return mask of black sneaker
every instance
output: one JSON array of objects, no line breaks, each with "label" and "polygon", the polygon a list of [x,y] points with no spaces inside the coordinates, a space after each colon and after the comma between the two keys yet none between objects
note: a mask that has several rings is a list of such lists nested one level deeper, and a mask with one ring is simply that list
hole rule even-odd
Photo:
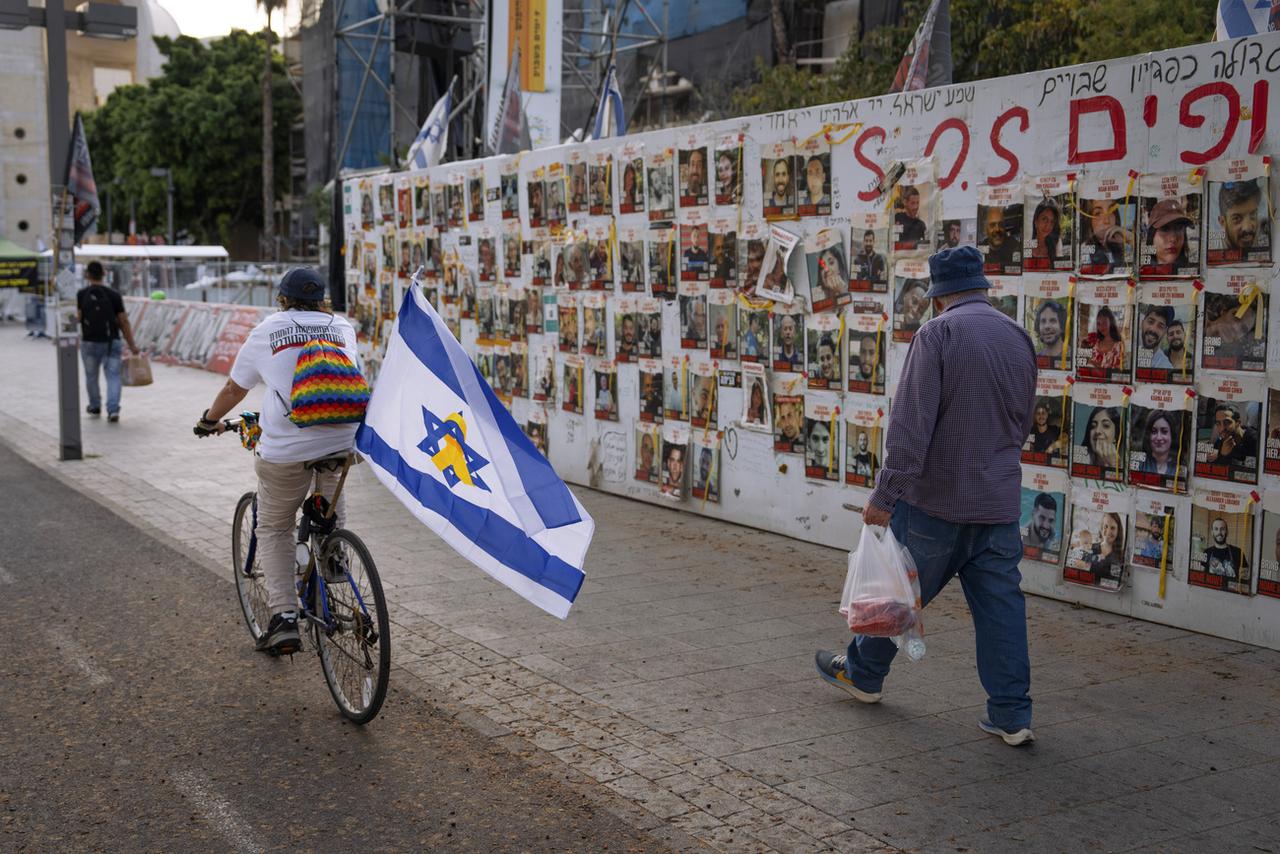
[{"label": "black sneaker", "polygon": [[107,419],[109,423],[117,423],[120,417],[118,412],[114,413],[110,413]]},{"label": "black sneaker", "polygon": [[281,613],[272,616],[267,631],[257,642],[256,649],[272,655],[291,655],[301,650],[301,642],[296,617],[288,614]]},{"label": "black sneaker", "polygon": [[94,417],[99,417],[101,413],[101,408],[99,407],[87,406],[85,411],[89,416]]},{"label": "black sneaker", "polygon": [[815,656],[815,666],[821,678],[849,694],[862,703],[871,704],[878,703],[881,699],[881,692],[867,692],[862,690],[851,681],[846,672],[847,656],[820,649]]}]

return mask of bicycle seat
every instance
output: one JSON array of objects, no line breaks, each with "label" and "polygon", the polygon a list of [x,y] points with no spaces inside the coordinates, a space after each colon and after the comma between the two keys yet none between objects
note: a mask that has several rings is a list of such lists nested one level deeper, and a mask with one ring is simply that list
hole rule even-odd
[{"label": "bicycle seat", "polygon": [[[335,471],[341,468],[347,462],[348,458],[354,456],[354,451],[342,451],[314,460],[306,462],[306,468],[315,471]],[[354,465],[358,460],[358,455],[351,461]]]}]

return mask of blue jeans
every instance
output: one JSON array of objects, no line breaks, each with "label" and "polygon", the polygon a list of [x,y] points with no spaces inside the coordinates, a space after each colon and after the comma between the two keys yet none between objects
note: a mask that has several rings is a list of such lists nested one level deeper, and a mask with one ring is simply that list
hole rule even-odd
[{"label": "blue jeans", "polygon": [[[898,501],[889,524],[896,538],[909,550],[917,565],[923,604],[927,605],[953,577],[958,575],[974,620],[979,678],[988,695],[988,716],[991,723],[1011,732],[1031,725],[1030,673],[1025,610],[1018,565],[1022,555],[1021,536],[1016,522],[1003,525],[955,524],[931,516],[903,501]],[[898,649],[890,638],[856,636],[847,649],[847,675],[861,690],[879,693]]]},{"label": "blue jeans", "polygon": [[105,369],[107,389],[107,414],[114,414],[119,412],[122,385],[121,374],[123,347],[123,340],[118,338],[108,342],[88,341],[81,341],[81,354],[84,367],[89,408],[101,410],[101,399],[99,387],[99,369]]}]

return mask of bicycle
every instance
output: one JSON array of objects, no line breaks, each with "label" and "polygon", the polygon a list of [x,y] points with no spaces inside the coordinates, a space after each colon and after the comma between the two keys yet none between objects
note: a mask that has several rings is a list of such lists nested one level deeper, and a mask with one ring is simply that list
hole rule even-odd
[{"label": "bicycle", "polygon": [[[354,532],[337,526],[334,512],[355,454],[352,450],[307,463],[314,472],[342,470],[331,500],[316,491],[305,500],[297,531],[296,567],[300,626],[310,627],[327,685],[342,715],[357,724],[366,724],[377,715],[385,698],[390,673],[390,639],[388,610],[376,567],[366,546]],[[232,552],[235,583],[246,624],[255,642],[264,636],[270,618],[264,574],[257,559],[257,492],[249,491],[238,499],[233,519]],[[236,430],[245,448],[252,450],[261,431],[257,424],[258,413],[243,412],[239,421],[223,421],[227,431]]]}]

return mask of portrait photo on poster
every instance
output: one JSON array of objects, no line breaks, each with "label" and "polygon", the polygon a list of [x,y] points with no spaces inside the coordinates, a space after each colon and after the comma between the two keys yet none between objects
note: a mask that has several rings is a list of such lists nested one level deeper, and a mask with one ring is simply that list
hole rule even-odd
[{"label": "portrait photo on poster", "polygon": [[687,461],[689,446],[689,435],[687,427],[680,425],[665,424],[662,429],[663,440],[661,494],[674,500],[682,500],[685,496],[687,480]]},{"label": "portrait photo on poster", "polygon": [[500,200],[501,219],[506,220],[517,219],[519,215],[518,175],[514,172],[501,174],[499,179],[500,183]]},{"label": "portrait photo on poster", "polygon": [[739,335],[738,330],[738,309],[736,297],[732,291],[724,290],[712,290],[708,296],[708,316],[710,327],[710,355],[717,359],[736,360],[738,356]]},{"label": "portrait photo on poster", "polygon": [[638,424],[635,429],[635,437],[636,459],[634,479],[641,482],[658,485],[661,479],[659,451],[661,447],[661,431],[656,425]]},{"label": "portrait photo on poster", "polygon": [[676,293],[677,274],[676,241],[676,229],[662,228],[649,231],[648,245],[649,249],[649,281],[651,294],[656,297],[673,297]]},{"label": "portrait photo on poster", "polygon": [[622,215],[634,213],[644,213],[646,209],[645,176],[644,159],[640,156],[627,156],[625,147],[620,180],[621,184],[619,192],[619,211]]},{"label": "portrait photo on poster", "polygon": [[656,359],[660,359],[663,354],[662,339],[662,327],[661,304],[659,300],[650,298],[641,298],[637,306],[637,321],[636,326],[638,337],[638,356]]},{"label": "portrait photo on poster", "polygon": [[1101,488],[1091,489],[1086,486],[1072,490],[1071,528],[1063,575],[1065,581],[1117,593],[1122,588],[1128,559],[1126,548],[1131,501],[1127,493]]},{"label": "portrait photo on poster", "polygon": [[1079,296],[1077,300],[1075,362],[1077,379],[1092,382],[1129,382],[1132,369],[1129,349],[1132,341],[1131,318],[1132,306],[1128,297],[1129,285],[1127,280],[1079,282],[1077,290]]},{"label": "portrait photo on poster", "polygon": [[773,426],[771,398],[768,388],[768,380],[764,366],[756,363],[744,363],[742,367],[743,401],[743,409],[738,424],[744,428],[772,434]]},{"label": "portrait photo on poster", "polygon": [[1067,479],[1064,473],[1032,468],[1024,468],[1022,477],[1019,524],[1024,558],[1058,566],[1062,563],[1064,537],[1063,533],[1068,511],[1067,497]]},{"label": "portrait photo on poster", "polygon": [[639,378],[638,391],[640,397],[639,404],[639,418],[642,423],[661,424],[664,420],[664,381],[662,363],[657,359],[641,358],[638,364],[638,374]]},{"label": "portrait photo on poster", "polygon": [[639,334],[634,301],[625,297],[618,300],[614,307],[614,332],[615,350],[614,357],[617,362],[623,364],[632,362],[639,358]]},{"label": "portrait photo on poster", "polygon": [[893,318],[893,341],[901,343],[909,343],[922,324],[932,317],[932,303],[927,294],[929,289],[928,264],[920,261],[899,261],[895,266],[895,276]]},{"label": "portrait photo on poster", "polygon": [[645,275],[646,264],[643,233],[635,229],[619,229],[618,250],[621,290],[625,293],[644,293],[646,284]]},{"label": "portrait photo on poster", "polygon": [[797,214],[802,217],[827,216],[831,215],[831,149],[829,144],[820,136],[801,143],[795,157],[795,172],[798,178]]},{"label": "portrait photo on poster", "polygon": [[771,299],[789,305],[794,301],[795,289],[789,270],[792,251],[800,242],[801,236],[775,225],[769,227],[769,236],[758,279],[755,284],[755,294],[759,297]]},{"label": "portrait photo on poster", "polygon": [[1258,569],[1257,594],[1272,597],[1280,597],[1280,499],[1266,496],[1264,503],[1262,538],[1258,559]]},{"label": "portrait photo on poster", "polygon": [[718,405],[718,389],[716,371],[710,361],[700,360],[691,363],[689,372],[690,422],[692,427],[699,428],[716,429],[718,425],[717,409]]},{"label": "portrait photo on poster", "polygon": [[984,273],[989,276],[1020,275],[1023,269],[1022,260],[1023,206],[1021,196],[1015,192],[1019,186],[1012,184],[995,186],[981,184],[977,189],[977,221],[979,226],[978,247],[984,258]]},{"label": "portrait photo on poster", "polygon": [[1234,490],[1196,489],[1193,493],[1191,520],[1190,562],[1187,578],[1189,584],[1246,596],[1251,595],[1253,583],[1253,515],[1255,505],[1249,492]]},{"label": "portrait photo on poster", "polygon": [[888,254],[889,250],[889,230],[887,218],[881,211],[854,215],[850,229],[849,242],[851,256],[849,266],[849,290],[855,292],[887,293],[889,278]]},{"label": "portrait photo on poster", "polygon": [[696,136],[682,141],[681,147],[678,152],[678,171],[679,203],[681,208],[703,207],[709,204],[710,199],[708,165],[708,149],[705,143],[700,143]]},{"label": "portrait photo on poster", "polygon": [[1155,489],[1185,492],[1191,463],[1192,410],[1188,406],[1191,402],[1184,389],[1164,386],[1143,386],[1137,390],[1129,406],[1129,483]]},{"label": "portrait photo on poster", "polygon": [[1123,483],[1127,473],[1127,460],[1125,449],[1129,435],[1126,429],[1124,393],[1122,387],[1107,385],[1093,386],[1077,383],[1073,390],[1073,403],[1071,459],[1070,472],[1072,477]]},{"label": "portrait photo on poster", "polygon": [[883,455],[883,408],[876,406],[858,406],[850,401],[847,406],[845,429],[845,484],[867,488],[873,488]]},{"label": "portrait photo on poster", "polygon": [[771,356],[771,330],[770,313],[767,308],[756,309],[740,304],[737,308],[740,339],[739,346],[739,357],[743,363],[768,362]]},{"label": "portrait photo on poster", "polygon": [[739,133],[720,137],[717,141],[715,149],[715,202],[717,206],[733,206],[743,204],[743,168],[744,144],[743,135]]},{"label": "portrait photo on poster", "polygon": [[763,201],[762,212],[765,220],[791,219],[796,216],[796,206],[797,190],[795,177],[793,146],[788,141],[761,146],[760,174]]},{"label": "portrait photo on poster", "polygon": [[809,389],[827,389],[838,391],[843,388],[843,321],[837,314],[807,315],[805,332],[808,385]]},{"label": "portrait photo on poster", "polygon": [[851,302],[849,279],[841,230],[836,228],[823,228],[804,242],[804,249],[809,281],[811,285],[811,309],[815,312],[829,311]]},{"label": "portrait photo on poster", "polygon": [[584,413],[584,401],[586,390],[584,386],[584,363],[581,356],[570,356],[565,358],[563,369],[563,377],[561,388],[562,410],[580,415]]},{"label": "portrait photo on poster", "polygon": [[714,289],[736,288],[737,284],[738,258],[737,236],[733,222],[721,219],[712,222],[709,235],[710,243],[710,286]]},{"label": "portrait photo on poster", "polygon": [[679,225],[681,265],[680,281],[707,281],[710,277],[710,260],[708,251],[709,241],[709,225],[705,222],[686,222]]},{"label": "portrait photo on poster", "polygon": [[1213,161],[1208,166],[1206,233],[1206,259],[1209,267],[1249,265],[1268,266],[1273,262],[1273,225],[1272,188],[1269,173],[1269,165],[1261,155],[1242,158]]},{"label": "portrait photo on poster", "polygon": [[1078,192],[1080,198],[1077,219],[1077,252],[1080,274],[1088,276],[1130,275],[1134,267],[1135,249],[1134,231],[1137,206],[1136,197],[1130,194],[1130,176],[1118,174],[1087,175],[1080,182]]},{"label": "portrait photo on poster", "polygon": [[663,391],[664,420],[687,421],[689,416],[688,387],[688,362],[679,355],[666,357],[663,363]]},{"label": "portrait photo on poster", "polygon": [[787,372],[805,372],[804,336],[804,326],[805,316],[802,312],[772,313],[772,331],[773,343],[771,364],[774,371]]},{"label": "portrait photo on poster", "polygon": [[650,222],[671,223],[675,217],[675,191],[673,171],[673,157],[670,148],[649,155],[646,165],[648,197],[648,213]]},{"label": "portrait photo on poster", "polygon": [[774,375],[773,382],[774,448],[775,452],[803,455],[806,451],[804,395],[803,386],[794,378],[781,378]]},{"label": "portrait photo on poster", "polygon": [[1144,174],[1139,180],[1139,249],[1138,258],[1139,274],[1144,280],[1168,277],[1196,277],[1201,268],[1202,196],[1203,182],[1197,177],[1194,184],[1186,173]]},{"label": "portrait photo on poster", "polygon": [[594,417],[598,420],[611,421],[615,422],[619,420],[617,395],[617,373],[614,364],[608,360],[597,363],[594,369]]},{"label": "portrait photo on poster", "polygon": [[680,314],[681,336],[681,347],[685,349],[706,351],[708,344],[707,299],[704,287],[698,283],[682,283],[678,303]]},{"label": "portrait photo on poster", "polygon": [[[1263,390],[1251,383],[1246,386],[1237,386],[1232,379],[1213,378],[1202,381],[1197,399],[1195,460],[1193,473],[1196,477],[1252,485],[1258,482],[1261,419]],[[1233,399],[1235,387],[1240,389],[1240,399]],[[1214,395],[1231,392],[1231,398]]]},{"label": "portrait photo on poster", "polygon": [[1024,272],[1071,272],[1075,267],[1075,215],[1076,205],[1074,177],[1069,175],[1042,175],[1027,177],[1023,208],[1023,245],[1022,264]]},{"label": "portrait photo on poster", "polygon": [[1197,343],[1196,288],[1188,283],[1144,282],[1140,288],[1137,309],[1137,347],[1134,360],[1135,379],[1139,382],[1191,385],[1195,378],[1195,350]]},{"label": "portrait photo on poster", "polygon": [[695,432],[692,449],[695,454],[691,495],[696,500],[719,504],[720,494],[720,453],[721,441],[719,433],[713,430]]},{"label": "portrait photo on poster", "polygon": [[1185,520],[1181,527],[1178,523],[1178,506],[1170,496],[1140,490],[1135,493],[1135,509],[1133,517],[1133,543],[1131,557],[1131,566],[1146,569],[1159,570],[1163,567],[1165,572],[1174,577],[1181,577],[1185,570],[1176,563],[1179,539],[1185,540]]},{"label": "portrait photo on poster", "polygon": [[1265,291],[1265,279],[1250,271],[1243,273],[1212,269],[1206,279],[1203,301],[1203,335],[1201,343],[1201,367],[1207,370],[1262,372],[1266,370],[1267,325],[1269,296]]},{"label": "portrait photo on poster", "polygon": [[1075,368],[1071,352],[1074,283],[1072,278],[1064,274],[1023,274],[1024,303],[1024,326],[1031,338],[1035,350],[1038,369],[1070,371]]},{"label": "portrait photo on poster", "polygon": [[612,192],[613,176],[613,156],[611,152],[597,152],[588,166],[589,198],[589,213],[593,216],[607,216],[613,214],[613,196]]},{"label": "portrait photo on poster", "polygon": [[1068,394],[1065,375],[1042,372],[1037,378],[1036,394],[1030,431],[1022,447],[1021,459],[1023,463],[1054,468],[1066,468],[1070,457],[1071,400]]}]

